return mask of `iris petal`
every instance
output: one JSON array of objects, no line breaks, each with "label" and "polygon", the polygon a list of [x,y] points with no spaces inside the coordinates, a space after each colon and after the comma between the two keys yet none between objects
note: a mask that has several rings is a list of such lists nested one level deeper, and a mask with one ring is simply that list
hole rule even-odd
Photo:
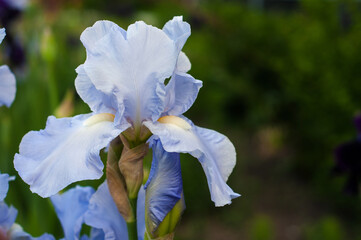
[{"label": "iris petal", "polygon": [[64,193],[60,195],[58,194],[51,197],[51,200],[53,204],[58,217],[62,225],[64,233],[66,240],[79,239],[80,232],[82,225],[84,221],[84,213],[88,210],[89,201],[91,197],[94,192],[94,189],[90,187],[84,187],[76,186],[75,188],[71,189]]},{"label": "iris petal", "polygon": [[75,70],[78,74],[75,80],[75,84],[76,90],[85,103],[87,103],[92,111],[96,113],[110,113],[115,114],[117,106],[116,101],[113,95],[109,96],[98,90],[95,87],[86,73],[82,64]]},{"label": "iris petal", "polygon": [[4,232],[5,233],[9,231],[11,227],[14,223],[16,219],[17,215],[17,210],[12,206],[8,207],[5,203],[6,202],[0,202],[0,231]]},{"label": "iris petal", "polygon": [[0,174],[0,201],[3,201],[7,194],[9,187],[9,186],[8,182],[15,179],[13,178],[15,177],[9,177],[9,175],[7,174]]},{"label": "iris petal", "polygon": [[174,74],[171,80],[166,87],[166,106],[164,114],[167,115],[178,115],[182,114],[188,110],[192,106],[194,102],[197,97],[199,90],[202,86],[202,81],[194,79],[191,75],[184,73],[178,73]]},{"label": "iris petal", "polygon": [[156,139],[151,145],[153,152],[153,159],[151,168],[149,178],[145,186],[146,192],[146,208],[147,214],[152,221],[146,223],[150,225],[149,228],[153,231],[155,231],[168,213],[172,210],[176,203],[181,199],[183,188],[179,153],[170,153],[165,151],[160,141]]},{"label": "iris petal", "polygon": [[14,74],[12,73],[7,65],[2,65],[4,66],[0,66],[0,106],[5,105],[10,108],[10,106],[14,100],[16,91],[16,80]]},{"label": "iris petal", "polygon": [[102,229],[104,232],[105,240],[109,239],[120,239],[124,240],[128,239],[127,226],[125,221],[118,211],[118,210],[111,196],[106,182],[102,183],[98,189],[93,195],[90,200],[89,208],[88,209],[84,216],[85,222],[86,224],[95,228]]},{"label": "iris petal", "polygon": [[127,35],[126,34],[125,30],[120,27],[116,24],[110,21],[104,20],[100,21],[98,21],[91,27],[86,28],[81,35],[80,39],[85,47],[88,51],[92,51],[91,50],[97,42],[110,32],[110,29],[114,28],[118,31],[119,31],[125,36]]},{"label": "iris petal", "polygon": [[72,118],[67,118],[57,119],[53,116],[49,116],[45,130],[36,131],[32,131],[26,134],[23,138],[20,145],[20,153],[15,155],[14,165],[19,174],[25,182],[29,184],[31,190],[43,197],[48,197],[55,194],[68,185],[74,182],[87,179],[97,179],[101,177],[103,173],[103,164],[99,156],[99,151],[108,145],[108,143],[118,135],[125,129],[121,129],[115,128],[113,122],[106,121],[100,122],[90,126],[84,126],[84,122],[93,115],[87,114],[85,115],[79,115]]},{"label": "iris petal", "polygon": [[5,28],[1,28],[0,31],[0,44],[2,42],[6,35]]},{"label": "iris petal", "polygon": [[183,21],[183,17],[181,16],[176,16],[171,20],[166,23],[163,28],[163,30],[167,35],[170,38],[174,41],[177,47],[178,52],[180,52],[191,33],[190,25],[186,22]]},{"label": "iris petal", "polygon": [[227,204],[230,204],[232,199],[241,196],[234,192],[226,183],[226,182],[236,163],[236,154],[234,146],[227,137],[215,131],[195,126],[195,125],[188,120],[188,121],[192,126],[192,128],[187,130],[172,124],[155,122],[155,123],[148,121],[144,123],[154,135],[160,139],[165,150],[169,152],[189,153],[200,161],[206,175],[212,199],[216,206],[223,206]]},{"label": "iris petal", "polygon": [[178,56],[174,42],[161,30],[141,22],[137,22],[128,27],[126,38],[122,32],[114,28],[109,29],[109,33],[94,44],[92,51],[87,53],[87,59],[84,64],[84,69],[96,88],[107,95],[115,95],[119,106],[125,106],[124,117],[137,124],[146,119],[150,119],[154,120],[158,119],[164,108],[163,104],[165,92],[164,81],[167,77],[171,76],[174,70]]}]

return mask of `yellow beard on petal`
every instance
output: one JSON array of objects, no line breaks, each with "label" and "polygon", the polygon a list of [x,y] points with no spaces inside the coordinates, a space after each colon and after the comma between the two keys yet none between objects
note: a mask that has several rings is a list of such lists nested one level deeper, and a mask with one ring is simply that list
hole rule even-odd
[{"label": "yellow beard on petal", "polygon": [[113,122],[115,117],[113,114],[107,113],[99,113],[101,114],[96,114],[92,116],[86,120],[84,121],[83,126],[84,126],[88,127],[104,121],[108,121]]},{"label": "yellow beard on petal", "polygon": [[181,128],[185,130],[190,130],[192,128],[190,124],[183,119],[179,117],[171,115],[169,116],[165,116],[158,119],[158,122],[165,124],[171,124]]}]

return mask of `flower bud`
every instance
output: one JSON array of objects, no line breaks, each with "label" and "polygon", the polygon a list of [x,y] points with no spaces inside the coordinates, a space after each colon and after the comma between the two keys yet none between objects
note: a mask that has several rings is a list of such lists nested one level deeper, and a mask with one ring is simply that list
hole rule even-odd
[{"label": "flower bud", "polygon": [[118,161],[120,157],[122,146],[120,139],[116,138],[110,143],[108,153],[107,160],[107,164],[106,171],[107,177],[106,177],[109,190],[116,205],[118,210],[125,220],[125,221],[129,222],[134,221],[135,217],[132,210],[132,207],[129,200],[124,179],[119,169],[118,165]]}]

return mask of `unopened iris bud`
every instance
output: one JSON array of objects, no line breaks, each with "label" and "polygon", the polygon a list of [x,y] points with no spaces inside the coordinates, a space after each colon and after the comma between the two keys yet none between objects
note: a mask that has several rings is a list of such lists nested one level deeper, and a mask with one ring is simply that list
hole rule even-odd
[{"label": "unopened iris bud", "polygon": [[127,140],[121,135],[121,139],[123,143],[124,147],[119,161],[119,168],[121,173],[125,180],[128,194],[129,198],[133,199],[137,197],[139,189],[143,182],[143,160],[147,153],[149,148],[146,143],[142,143],[135,147],[131,148]]},{"label": "unopened iris bud", "polygon": [[107,165],[106,170],[107,178],[106,178],[109,190],[116,205],[120,213],[127,222],[132,222],[135,218],[130,201],[129,200],[128,196],[125,182],[123,177],[119,170],[118,163],[121,153],[122,148],[122,144],[120,138],[116,138],[110,143],[108,151],[107,160]]}]

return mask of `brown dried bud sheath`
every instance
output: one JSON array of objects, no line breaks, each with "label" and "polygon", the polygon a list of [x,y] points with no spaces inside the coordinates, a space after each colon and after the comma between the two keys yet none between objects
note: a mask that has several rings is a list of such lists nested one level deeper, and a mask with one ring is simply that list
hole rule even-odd
[{"label": "brown dried bud sheath", "polygon": [[118,209],[118,210],[124,218],[126,222],[131,222],[135,220],[135,216],[134,216],[130,202],[128,196],[124,178],[120,172],[118,165],[118,162],[120,157],[120,153],[122,148],[122,144],[119,138],[115,138],[110,144],[107,159],[107,164],[106,171],[107,177],[106,177],[108,185],[109,190]]},{"label": "brown dried bud sheath", "polygon": [[124,136],[120,135],[120,139],[122,140],[124,146],[119,162],[119,168],[122,175],[124,177],[129,198],[133,199],[137,197],[139,189],[142,184],[143,180],[143,160],[147,153],[149,149],[148,144],[142,143],[134,148],[130,148],[128,142]]}]

